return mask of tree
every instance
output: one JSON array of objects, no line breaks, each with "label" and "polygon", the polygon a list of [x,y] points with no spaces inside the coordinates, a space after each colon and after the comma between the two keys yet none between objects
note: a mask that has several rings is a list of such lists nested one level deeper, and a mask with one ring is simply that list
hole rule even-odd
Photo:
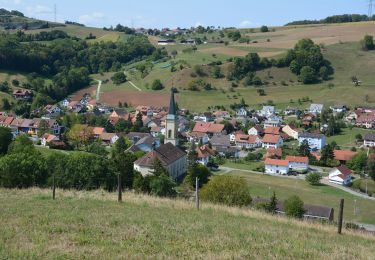
[{"label": "tree", "polygon": [[224,77],[224,76],[221,72],[221,68],[219,66],[215,65],[214,67],[213,65],[211,72],[211,76],[216,79]]},{"label": "tree", "polygon": [[211,173],[209,169],[203,165],[201,164],[197,164],[193,169],[189,169],[187,174],[183,182],[188,184],[190,188],[194,188],[195,186],[196,178],[200,179],[199,180],[199,187],[201,187],[207,183],[208,183]]},{"label": "tree", "polygon": [[150,183],[150,188],[151,194],[156,196],[163,197],[173,197],[177,194],[176,193],[175,189],[176,183],[171,180],[170,177],[163,173],[161,175],[152,177]]},{"label": "tree", "polygon": [[156,157],[154,160],[153,165],[153,175],[156,176],[161,176],[162,174],[167,175],[169,175],[167,171],[160,160]]},{"label": "tree", "polygon": [[268,32],[269,30],[269,28],[265,25],[263,25],[260,29],[260,31],[264,33],[264,32]]},{"label": "tree", "polygon": [[284,203],[284,208],[286,216],[295,218],[299,218],[299,219],[303,218],[305,211],[304,207],[304,203],[299,197],[294,195],[294,196],[289,197]]},{"label": "tree", "polygon": [[299,147],[299,154],[302,156],[310,157],[311,153],[310,152],[311,149],[307,140],[303,140],[303,141]]},{"label": "tree", "polygon": [[21,134],[16,137],[16,139],[9,145],[8,152],[9,153],[19,153],[23,152],[34,151],[35,149],[35,148],[32,142],[26,134]]},{"label": "tree", "polygon": [[277,204],[278,200],[277,199],[276,194],[274,191],[273,194],[271,197],[269,202],[267,203],[265,208],[266,212],[273,214],[275,214],[277,210]]},{"label": "tree", "polygon": [[311,173],[307,175],[305,179],[309,184],[315,186],[319,185],[322,178],[322,176],[318,173]]},{"label": "tree", "polygon": [[245,180],[239,177],[225,176],[213,176],[210,180],[201,190],[201,196],[202,200],[220,204],[224,204],[230,206],[247,206],[251,203],[252,199],[250,195],[249,189]]},{"label": "tree", "polygon": [[2,103],[2,109],[6,111],[9,111],[11,109],[11,105],[8,99],[7,98],[3,98],[2,101],[3,105]]},{"label": "tree", "polygon": [[123,153],[129,148],[131,144],[130,140],[122,136],[120,136],[118,140],[115,143],[112,150],[112,158],[113,158],[118,155]]},{"label": "tree", "polygon": [[119,85],[126,82],[127,80],[127,78],[125,74],[123,73],[125,72],[116,72],[111,78],[111,79],[115,85]]},{"label": "tree", "polygon": [[12,141],[12,136],[13,138],[10,128],[4,127],[0,127],[0,155],[3,155],[7,153],[9,145],[10,145]]},{"label": "tree", "polygon": [[324,146],[321,152],[321,154],[320,163],[327,166],[334,158],[334,154],[333,147],[329,144],[325,146]]},{"label": "tree", "polygon": [[317,78],[315,70],[312,67],[308,66],[303,66],[300,72],[299,79],[301,81],[305,84],[310,84],[315,83],[317,82]]},{"label": "tree", "polygon": [[363,151],[355,155],[352,159],[347,162],[347,166],[352,170],[359,174],[363,172],[366,166],[367,162],[367,153]]},{"label": "tree", "polygon": [[365,35],[363,40],[360,41],[362,50],[366,51],[373,50],[374,48],[374,43],[373,36],[367,35]]},{"label": "tree", "polygon": [[151,86],[152,90],[161,90],[165,87],[164,86],[161,81],[160,79],[155,79],[152,84]]},{"label": "tree", "polygon": [[81,145],[87,145],[92,138],[93,136],[93,128],[86,125],[79,124],[75,124],[69,131],[67,134],[68,139],[77,147],[78,147]]},{"label": "tree", "polygon": [[373,158],[372,158],[368,160],[367,167],[367,173],[372,179],[373,180],[375,181],[375,159]]}]

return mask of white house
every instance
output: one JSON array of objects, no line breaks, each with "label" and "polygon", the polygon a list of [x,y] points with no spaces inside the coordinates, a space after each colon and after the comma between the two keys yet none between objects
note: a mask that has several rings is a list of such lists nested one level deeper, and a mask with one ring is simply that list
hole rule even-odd
[{"label": "white house", "polygon": [[204,145],[200,147],[198,147],[196,148],[197,156],[197,162],[205,166],[207,166],[208,163],[211,157],[215,155],[215,151],[210,148],[209,147],[208,145]]},{"label": "white house", "polygon": [[100,136],[100,138],[103,143],[103,144],[108,145],[113,145],[119,138],[119,136],[117,134],[113,133],[102,133]]},{"label": "white house", "polygon": [[265,161],[265,173],[272,174],[277,174],[286,175],[289,171],[289,161],[285,160],[269,159],[268,157]]},{"label": "white house", "polygon": [[267,117],[267,118],[270,117],[270,116],[275,114],[275,107],[273,106],[263,106],[262,110],[259,113],[260,116]]},{"label": "white house", "polygon": [[255,126],[249,129],[248,131],[248,135],[261,136],[264,134],[264,129],[259,125],[255,125]]},{"label": "white house", "polygon": [[243,107],[236,110],[236,116],[239,117],[246,117],[248,114],[248,112],[246,108]]},{"label": "white house", "polygon": [[346,165],[342,165],[338,167],[331,170],[329,174],[329,182],[346,186],[352,182],[352,171],[345,166]]},{"label": "white house", "polygon": [[266,134],[263,138],[262,142],[262,147],[267,149],[270,148],[278,148],[282,147],[283,143],[283,140],[280,135],[276,135]]},{"label": "white house", "polygon": [[50,142],[55,141],[59,141],[59,138],[56,136],[55,135],[46,133],[46,134],[43,135],[41,139],[41,145],[43,146],[47,146]]},{"label": "white house", "polygon": [[375,134],[367,134],[364,138],[364,146],[367,147],[375,147]]},{"label": "white house", "polygon": [[289,167],[291,170],[300,171],[307,171],[309,167],[309,161],[308,157],[294,156],[286,156],[285,160],[289,161]]},{"label": "white house", "polygon": [[308,143],[311,150],[321,150],[326,144],[326,139],[325,135],[321,134],[316,134],[305,132],[301,133],[299,133],[298,138],[299,144],[300,146],[303,142],[303,141],[307,140]]},{"label": "white house", "polygon": [[347,111],[347,107],[344,105],[334,105],[336,106],[332,106],[329,108],[333,111],[332,112],[336,114],[337,113],[343,113]]},{"label": "white house", "polygon": [[323,109],[323,104],[311,104],[309,110],[310,113],[315,114],[321,114],[321,113]]},{"label": "white house", "polygon": [[264,123],[264,128],[271,127],[280,127],[282,123],[282,119],[274,115],[273,115],[269,117],[268,118]]}]

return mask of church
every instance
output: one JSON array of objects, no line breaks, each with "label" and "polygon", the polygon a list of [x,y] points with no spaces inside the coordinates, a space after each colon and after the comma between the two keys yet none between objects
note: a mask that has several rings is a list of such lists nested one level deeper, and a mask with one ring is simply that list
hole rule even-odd
[{"label": "church", "polygon": [[182,179],[186,173],[187,169],[187,153],[178,147],[179,142],[178,137],[177,122],[178,116],[174,94],[174,90],[172,87],[171,92],[168,114],[166,120],[165,143],[159,147],[140,158],[134,162],[134,169],[142,174],[142,176],[153,175],[153,169],[154,161],[157,157],[160,160],[163,166],[168,172],[170,176],[174,181],[178,181]]}]

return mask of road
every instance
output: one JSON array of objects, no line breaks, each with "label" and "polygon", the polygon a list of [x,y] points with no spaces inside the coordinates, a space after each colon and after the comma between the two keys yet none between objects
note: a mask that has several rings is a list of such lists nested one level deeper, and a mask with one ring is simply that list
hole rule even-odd
[{"label": "road", "polygon": [[[133,82],[129,81],[128,81],[131,86],[132,86],[139,91],[142,92],[142,89],[141,89],[134,84]],[[124,70],[124,74],[127,78],[126,72]]]},{"label": "road", "polygon": [[96,101],[99,102],[100,100],[100,93],[102,82],[101,80],[96,80],[96,79],[94,80],[98,82],[98,85],[96,93]]},{"label": "road", "polygon": [[[253,171],[249,170],[238,169],[229,167],[220,167],[219,169],[225,171],[222,173],[227,174],[233,171],[239,171],[249,173],[262,175],[266,175],[283,178],[295,179],[304,180],[305,176],[304,175],[292,176],[283,175],[275,174],[266,174],[262,172]],[[373,200],[375,201],[375,197],[371,197],[359,192],[357,192],[347,187],[340,185],[335,184],[328,181],[328,177],[324,177],[322,180],[322,183],[328,186],[330,186],[334,188],[342,190],[353,195],[364,199]]]}]

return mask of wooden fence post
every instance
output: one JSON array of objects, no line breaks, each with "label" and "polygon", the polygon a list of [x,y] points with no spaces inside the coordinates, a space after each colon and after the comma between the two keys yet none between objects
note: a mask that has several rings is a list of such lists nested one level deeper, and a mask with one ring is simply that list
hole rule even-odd
[{"label": "wooden fence post", "polygon": [[342,232],[343,216],[344,203],[344,199],[341,199],[340,204],[339,212],[338,221],[338,234],[341,234]]},{"label": "wooden fence post", "polygon": [[52,195],[54,201],[55,199],[55,191],[56,187],[55,182],[55,174],[53,174],[53,185],[52,190],[53,194]]},{"label": "wooden fence post", "polygon": [[195,186],[196,190],[195,192],[196,194],[195,193],[196,198],[196,207],[198,211],[199,209],[199,180],[196,176],[196,186],[195,184],[196,188]]},{"label": "wooden fence post", "polygon": [[121,202],[122,200],[122,187],[121,178],[121,174],[118,174],[118,202]]}]

